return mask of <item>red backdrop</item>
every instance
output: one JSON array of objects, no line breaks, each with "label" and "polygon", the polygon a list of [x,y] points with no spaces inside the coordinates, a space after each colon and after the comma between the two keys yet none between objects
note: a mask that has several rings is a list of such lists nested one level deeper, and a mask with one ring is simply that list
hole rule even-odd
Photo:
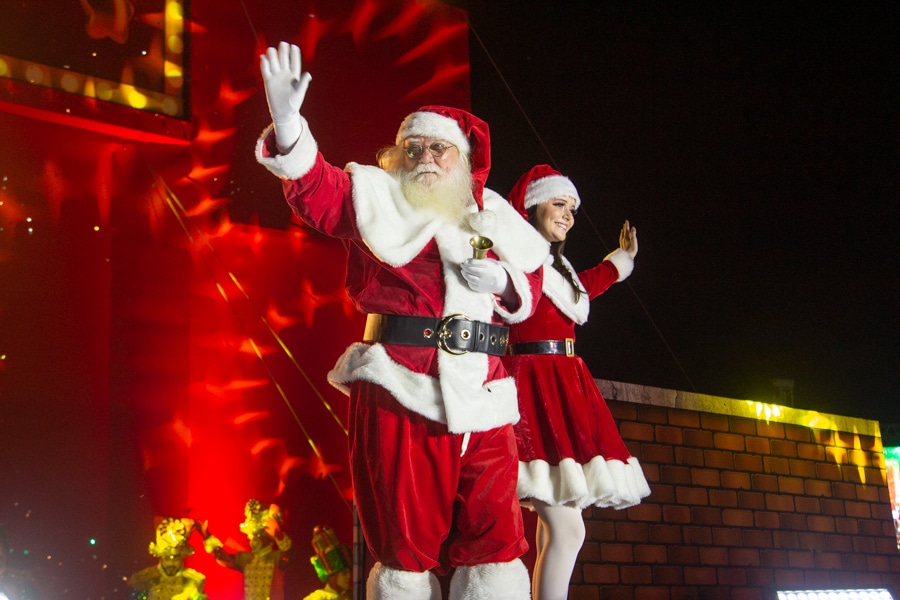
[{"label": "red backdrop", "polygon": [[[296,550],[285,577],[287,597],[301,597],[320,585],[308,561],[313,525],[330,524],[348,544],[352,539],[344,396],[326,384],[325,374],[345,346],[360,336],[363,322],[343,293],[344,246],[292,223],[277,180],[253,161],[252,147],[269,118],[258,74],[258,52],[282,39],[298,43],[314,79],[304,108],[324,155],[333,163],[372,162],[377,148],[391,141],[403,116],[423,104],[469,105],[467,27],[463,12],[436,2],[362,0],[355,2],[277,0],[264,3],[192,1],[187,21],[191,121],[166,123],[161,132],[182,132],[161,143],[147,143],[146,128],[122,129],[121,108],[89,101],[95,120],[67,119],[67,106],[77,114],[88,100],[0,78],[0,130],[6,142],[0,150],[0,517],[9,535],[15,563],[35,570],[47,598],[126,598],[128,575],[154,562],[147,552],[156,518],[172,516],[209,520],[211,530],[235,551],[246,546],[238,527],[247,498],[280,503]],[[241,597],[241,579],[205,557],[195,536],[196,555],[187,562],[207,575],[209,596],[225,600]],[[108,39],[95,42],[114,54],[119,42]],[[142,3],[135,1],[135,20],[141,18]]]}]

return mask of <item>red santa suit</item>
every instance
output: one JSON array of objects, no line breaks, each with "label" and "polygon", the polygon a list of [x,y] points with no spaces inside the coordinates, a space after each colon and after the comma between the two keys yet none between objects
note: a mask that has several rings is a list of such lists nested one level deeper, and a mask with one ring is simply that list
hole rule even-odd
[{"label": "red santa suit", "polygon": [[[533,316],[510,327],[510,355],[503,359],[518,388],[520,420],[515,426],[519,460],[518,496],[525,502],[536,499],[549,504],[583,508],[590,506],[623,508],[637,504],[650,490],[638,461],[628,451],[606,404],[584,361],[574,353],[575,325],[587,322],[591,300],[606,291],[611,285],[628,277],[634,268],[632,256],[619,248],[593,268],[576,274],[568,260],[562,257],[563,263],[583,292],[578,302],[574,300],[573,287],[552,265],[552,257],[547,258],[544,266],[543,293]],[[548,167],[545,178],[536,178],[530,188],[519,184],[510,192],[510,202],[524,215],[526,207],[563,195],[578,196],[568,179],[551,175]],[[569,353],[554,354],[518,353],[521,343],[559,341],[564,351],[568,343]]]},{"label": "red santa suit", "polygon": [[[385,586],[381,597],[405,597],[398,589],[420,584],[404,580],[404,572],[424,572],[440,567],[462,567],[457,597],[525,598],[529,587],[527,573],[518,558],[526,549],[515,489],[517,462],[512,424],[518,420],[516,391],[499,357],[476,351],[457,355],[432,347],[363,342],[350,345],[329,375],[330,382],[350,394],[350,449],[354,488],[367,545],[381,565],[391,569],[390,575],[380,574],[375,587]],[[409,205],[396,178],[379,168],[351,163],[343,170],[328,164],[320,154],[304,120],[302,137],[287,155],[278,155],[268,131],[257,146],[258,161],[284,180],[285,195],[295,214],[316,231],[348,240],[347,291],[359,310],[371,314],[438,317],[461,313],[473,320],[496,324],[519,322],[531,315],[540,287],[540,266],[547,253],[547,243],[498,195],[482,187],[490,165],[487,125],[466,112],[428,106],[404,120],[397,142],[412,134],[446,140],[471,151],[475,198],[485,210],[466,223],[454,224],[432,211]],[[460,275],[459,264],[472,256],[473,227],[480,227],[495,243],[489,255],[502,263],[518,296],[518,307],[507,307],[493,294],[472,291]],[[440,113],[440,119],[458,124],[454,132],[443,129],[448,124],[438,120],[438,130],[421,129],[423,113]],[[464,568],[492,564],[490,573]]]}]

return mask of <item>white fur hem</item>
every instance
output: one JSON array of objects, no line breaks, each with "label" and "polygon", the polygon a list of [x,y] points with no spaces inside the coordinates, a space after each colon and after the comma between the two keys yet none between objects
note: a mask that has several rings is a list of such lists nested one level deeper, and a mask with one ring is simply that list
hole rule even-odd
[{"label": "white fur hem", "polygon": [[318,152],[317,143],[311,134],[306,120],[300,116],[302,130],[298,141],[288,153],[283,155],[265,156],[263,150],[267,143],[269,136],[274,136],[274,125],[270,124],[263,132],[257,142],[255,150],[256,159],[272,173],[283,180],[296,180],[307,174],[313,166]]},{"label": "white fur hem", "polygon": [[619,460],[607,460],[598,455],[585,465],[580,465],[570,458],[563,459],[558,466],[551,466],[545,461],[519,462],[517,493],[523,504],[528,504],[527,500],[536,499],[551,505],[569,506],[581,509],[591,506],[606,507],[621,509],[639,504],[643,498],[650,494],[650,489],[638,460],[632,456],[626,463]]},{"label": "white fur hem", "polygon": [[428,375],[411,371],[393,360],[381,344],[355,343],[348,347],[327,376],[329,383],[349,395],[350,382],[361,380],[374,383],[384,388],[404,407],[431,420],[446,424],[451,433],[478,432],[517,422],[519,418],[515,384],[512,378],[499,379],[485,383],[483,377],[479,380],[471,379],[474,361],[487,361],[487,356],[480,353],[472,353],[456,356],[441,352],[438,360],[442,378],[450,384],[443,392],[439,381]]}]

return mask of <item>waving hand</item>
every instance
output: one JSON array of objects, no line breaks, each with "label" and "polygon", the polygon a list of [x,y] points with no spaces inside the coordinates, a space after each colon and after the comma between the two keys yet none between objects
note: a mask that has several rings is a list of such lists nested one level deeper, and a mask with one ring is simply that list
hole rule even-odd
[{"label": "waving hand", "polygon": [[311,78],[311,74],[302,72],[300,50],[298,46],[282,41],[277,48],[269,47],[264,55],[260,55],[260,68],[265,86],[266,96],[275,129],[276,143],[279,150],[283,152],[289,151],[299,138],[302,129],[299,116],[299,110],[305,97]]}]

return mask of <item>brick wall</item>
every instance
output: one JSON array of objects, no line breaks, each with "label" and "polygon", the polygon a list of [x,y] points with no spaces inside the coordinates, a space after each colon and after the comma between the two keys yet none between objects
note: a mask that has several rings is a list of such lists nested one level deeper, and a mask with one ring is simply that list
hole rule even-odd
[{"label": "brick wall", "polygon": [[807,589],[835,587],[888,587],[900,599],[900,559],[886,484],[880,432],[876,422],[760,404],[598,380],[631,453],[639,458],[653,493],[640,505],[626,510],[590,509],[584,512],[587,535],[572,581],[570,600],[626,599],[633,600],[718,599],[753,600],[774,599],[776,589]]}]

